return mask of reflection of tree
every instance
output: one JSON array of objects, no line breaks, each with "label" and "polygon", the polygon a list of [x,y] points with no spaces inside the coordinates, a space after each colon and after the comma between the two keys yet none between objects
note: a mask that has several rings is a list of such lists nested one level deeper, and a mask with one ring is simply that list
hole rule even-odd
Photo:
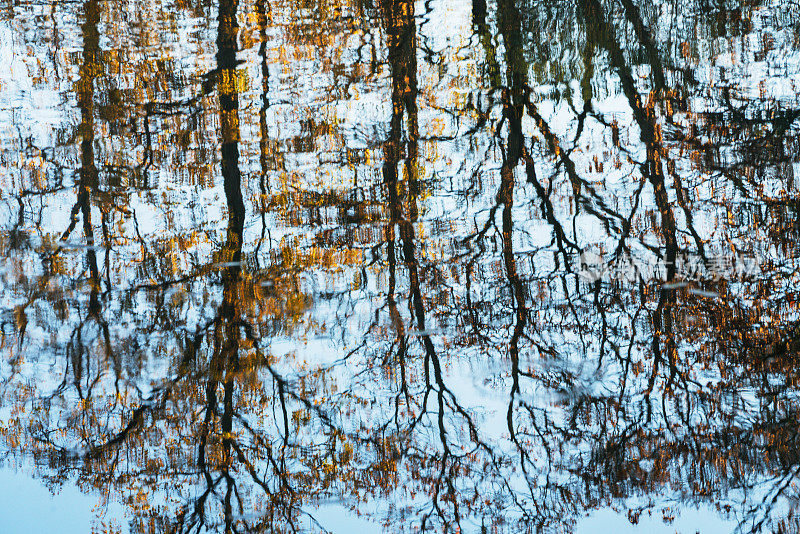
[{"label": "reflection of tree", "polygon": [[[752,483],[741,469],[724,470],[725,465],[742,456],[746,447],[759,448],[755,443],[721,446],[719,434],[750,432],[722,405],[740,405],[745,400],[731,388],[717,386],[721,393],[709,393],[698,381],[698,373],[712,365],[722,370],[722,376],[730,376],[730,363],[707,358],[698,361],[680,344],[696,341],[702,331],[721,334],[727,340],[708,349],[710,355],[740,336],[757,361],[766,361],[759,349],[782,355],[765,359],[774,364],[794,342],[791,334],[779,334],[765,340],[751,333],[757,311],[742,322],[728,320],[745,312],[734,300],[710,307],[704,301],[683,303],[687,296],[672,289],[642,290],[641,297],[627,300],[614,285],[594,285],[595,313],[590,306],[579,308],[602,321],[602,329],[596,333],[600,346],[598,369],[619,373],[619,389],[598,397],[585,393],[593,388],[594,377],[584,384],[564,367],[569,382],[563,385],[571,414],[563,427],[548,412],[520,403],[519,407],[544,442],[553,474],[573,469],[585,476],[586,490],[601,498],[653,492],[663,484],[681,484],[692,488],[693,481],[679,478],[687,473],[678,467],[691,458],[691,466],[724,466],[707,478],[708,482],[726,480],[725,489],[705,487],[693,495],[728,493],[728,488],[749,488]],[[620,218],[621,229],[615,254],[630,250],[627,242],[639,201],[642,185],[649,183],[661,221],[652,227],[662,235],[663,249],[652,249],[670,264],[668,281],[677,275],[674,264],[680,251],[689,250],[681,234],[696,244],[698,254],[707,261],[707,246],[693,222],[692,194],[661,132],[669,127],[671,142],[678,127],[672,115],[685,110],[685,97],[669,87],[664,65],[677,62],[662,61],[636,6],[623,1],[623,17],[629,21],[647,56],[656,90],[643,100],[631,66],[601,3],[583,2],[578,9],[585,19],[588,51],[597,48],[608,54],[609,64],[617,76],[646,150],[646,160],[637,167],[642,178],[630,217]],[[594,191],[588,190],[573,160],[578,154],[563,147],[533,103],[526,98],[528,68],[520,51],[519,17],[513,5],[499,2],[497,16],[504,43],[512,43],[507,59],[508,85],[503,91],[503,122],[508,126],[508,144],[501,167],[498,206],[504,206],[504,252],[512,242],[505,212],[513,204],[514,170],[522,154],[529,182],[536,184],[540,180],[524,142],[520,119],[526,112],[534,119],[551,157],[559,162],[576,198],[610,231],[615,228],[613,213],[590,208],[599,205]],[[636,317],[648,313],[651,339],[616,339],[610,333],[626,323],[608,323],[614,318]],[[543,209],[557,244],[565,242],[560,210],[549,191],[537,186]],[[548,436],[557,441],[573,443],[576,451],[584,441],[580,434],[590,428],[597,432],[591,455],[558,458]],[[519,276],[512,254],[503,254],[517,314],[526,309],[512,287]],[[577,117],[577,143],[587,117],[609,124],[585,100],[583,110]],[[517,328],[510,337],[511,368],[518,367]],[[563,286],[571,308],[584,299],[579,291],[574,293]],[[681,448],[679,434],[688,431],[697,447]],[[610,370],[603,362],[604,346],[616,357]],[[670,181],[683,219],[676,217],[670,195]],[[646,476],[641,465],[655,460],[653,476]],[[777,489],[790,481],[789,473],[779,472]],[[519,388],[520,373],[513,373],[512,397]],[[520,463],[524,470],[525,456],[536,448],[523,447]],[[696,419],[715,420],[702,429],[695,424]],[[611,124],[611,139],[618,144],[617,125]],[[650,312],[640,303],[656,297]],[[690,146],[697,142],[689,132],[684,141]],[[510,424],[515,413],[513,403],[508,412]],[[534,372],[534,384],[546,378]],[[637,375],[646,369],[648,374],[643,382]],[[631,357],[644,349],[644,358]],[[659,425],[668,429],[665,434],[655,428]],[[517,326],[526,319],[518,315]],[[725,288],[723,281],[714,290]],[[581,329],[589,334],[589,324]]]},{"label": "reflection of tree", "polygon": [[[438,523],[445,529],[462,528],[461,522],[472,506],[458,491],[458,473],[468,470],[469,455],[461,451],[462,429],[465,425],[470,437],[476,437],[476,427],[471,415],[460,405],[457,397],[446,383],[439,354],[434,344],[432,332],[436,330],[427,318],[421,266],[418,257],[414,225],[418,215],[418,137],[416,28],[413,2],[387,0],[381,5],[384,24],[388,35],[388,56],[391,69],[392,89],[392,113],[389,138],[384,147],[383,179],[386,187],[389,218],[386,229],[387,258],[389,271],[387,302],[396,339],[396,357],[386,362],[400,367],[399,390],[394,398],[395,414],[394,420],[399,437],[423,433],[422,428],[429,424],[433,433],[438,436],[438,443],[431,443],[432,450],[413,439],[404,445],[409,448],[397,459],[408,468],[421,471],[419,477],[424,481],[421,488],[431,501],[420,510],[420,527],[426,529]],[[396,304],[398,251],[406,269],[409,289],[408,307],[413,325],[406,326]],[[421,344],[424,388],[412,388],[408,374],[413,352],[409,345],[410,329]],[[402,181],[398,174],[401,154],[405,154]],[[402,425],[398,416],[401,410],[411,419]],[[403,122],[405,115],[407,142],[402,143]],[[402,190],[405,194],[405,210],[400,195]],[[433,396],[435,409],[428,408]],[[399,232],[399,248],[395,232],[396,227]]]},{"label": "reflection of tree", "polygon": [[[730,409],[746,401],[725,379],[710,391],[697,381],[699,368],[718,365],[723,377],[730,376],[729,362],[709,360],[694,361],[691,353],[680,347],[677,337],[682,335],[688,341],[699,338],[696,331],[678,329],[689,325],[679,317],[688,312],[709,328],[710,336],[727,331],[719,323],[732,313],[724,309],[727,303],[707,309],[702,303],[698,309],[679,302],[676,291],[663,289],[650,293],[659,296],[652,314],[651,364],[645,388],[638,394],[624,388],[637,382],[630,370],[641,369],[641,363],[627,358],[619,360],[624,372],[619,399],[626,401],[621,405],[611,399],[581,399],[575,406],[577,411],[572,420],[601,421],[612,416],[613,426],[596,437],[598,443],[587,463],[579,463],[580,472],[597,474],[594,484],[601,493],[608,488],[613,496],[626,495],[639,491],[650,492],[664,484],[691,486],[694,499],[709,493],[717,496],[737,488],[749,488],[753,482],[742,463],[745,457],[755,460],[760,445],[757,439],[746,438],[754,425],[760,428],[761,422],[737,420]],[[613,27],[605,21],[607,16],[598,2],[585,2],[580,5],[589,27],[587,31],[608,54],[611,67],[615,70],[647,151],[647,159],[640,167],[641,176],[650,183],[661,220],[660,227],[668,263],[673,266],[679,247],[677,223],[668,196],[667,176],[671,177],[678,205],[684,213],[685,234],[691,236],[701,257],[706,258],[703,241],[695,229],[684,186],[662,137],[656,105],[660,96],[668,127],[673,127],[672,110],[679,111],[676,93],[667,87],[663,67],[633,4],[623,2],[624,14],[631,22],[642,45],[648,52],[655,86],[660,92],[651,93],[649,103],[643,104]],[[778,469],[773,502],[754,507],[751,513],[755,516],[766,514],[793,477],[792,470]],[[745,340],[752,325],[746,320],[735,328]],[[773,445],[786,442],[774,426],[777,433],[768,439]],[[651,474],[645,476],[641,464],[654,462]],[[653,399],[661,399],[660,415],[654,415]],[[775,469],[756,461],[749,469]],[[659,366],[666,366],[666,377],[659,378]],[[712,482],[724,485],[713,489],[705,485]],[[762,528],[767,524],[754,521],[751,525]],[[671,280],[676,271],[672,267],[667,274]],[[769,420],[776,417],[760,411]],[[690,469],[679,469],[688,462]],[[707,470],[702,475],[695,470]],[[698,425],[698,419],[707,423]]]},{"label": "reflection of tree", "polygon": [[[176,375],[153,389],[150,395],[137,403],[130,398],[132,385],[124,386],[125,373],[116,365],[114,371],[115,390],[105,399],[99,386],[106,380],[104,367],[112,357],[109,329],[101,311],[99,271],[96,258],[90,200],[98,182],[93,153],[93,79],[97,72],[98,35],[98,5],[88,2],[84,27],[84,65],[78,91],[82,137],[78,195],[71,226],[62,237],[68,238],[82,215],[90,277],[89,315],[104,331],[105,359],[99,359],[93,370],[88,358],[93,356],[91,347],[83,347],[84,322],[73,331],[71,346],[74,381],[63,383],[49,399],[30,399],[28,391],[19,391],[23,405],[33,401],[36,419],[27,430],[36,455],[43,452],[62,469],[78,468],[81,478],[100,488],[113,483],[131,486],[139,492],[132,504],[142,527],[153,510],[145,497],[162,488],[158,482],[136,481],[136,473],[179,479],[205,484],[205,488],[171,520],[167,515],[158,521],[165,531],[199,531],[217,528],[217,513],[226,531],[257,529],[246,516],[248,488],[239,489],[235,480],[239,468],[266,492],[266,524],[292,525],[300,512],[287,465],[290,417],[287,411],[288,383],[275,372],[271,377],[282,411],[280,452],[273,452],[271,440],[260,435],[237,411],[236,389],[237,381],[258,379],[252,373],[269,359],[259,348],[252,325],[243,320],[242,307],[254,285],[242,277],[242,251],[245,210],[242,196],[239,163],[239,123],[236,73],[237,3],[227,1],[220,4],[216,77],[220,103],[221,168],[228,211],[228,234],[215,263],[221,267],[222,300],[213,319],[179,342]],[[74,386],[81,403],[74,413],[59,413],[50,403],[68,398],[70,385]],[[164,444],[166,457],[159,460],[139,451],[147,442]],[[193,276],[155,287],[143,286],[138,291],[192,283]],[[150,425],[163,425],[175,435],[167,437],[151,432]],[[246,346],[256,350],[243,365],[239,356]],[[185,408],[201,420],[184,420],[179,414]],[[18,444],[22,427],[5,437]],[[81,427],[73,437],[71,427],[77,419]],[[260,463],[274,477],[259,474]],[[79,450],[69,444],[70,438],[78,438]],[[109,424],[109,419],[119,418],[121,425]],[[201,361],[205,349],[210,354],[207,362]],[[197,442],[197,456],[188,451]],[[89,391],[83,391],[82,382],[89,383]],[[208,274],[207,268],[197,274]]]},{"label": "reflection of tree", "polygon": [[[77,90],[80,142],[77,198],[65,239],[82,223],[81,259],[89,276],[51,322],[72,328],[69,342],[53,342],[60,386],[26,387],[23,357],[4,386],[14,413],[1,430],[12,450],[29,447],[45,473],[75,474],[82,483],[103,490],[112,487],[127,497],[139,531],[303,531],[319,503],[333,497],[360,511],[372,511],[391,529],[542,528],[561,526],[585,509],[663,493],[686,504],[746,497],[743,528],[794,530],[796,455],[796,298],[788,235],[796,234],[797,199],[759,189],[759,180],[775,178],[791,190],[788,165],[795,162],[797,112],[788,105],[701,86],[680,54],[656,37],[658,18],[643,3],[584,0],[575,4],[550,3],[537,12],[521,1],[474,2],[473,22],[488,84],[477,102],[442,114],[477,114],[466,164],[481,170],[482,186],[467,195],[476,230],[436,251],[426,210],[442,201],[444,184],[426,178],[426,148],[454,140],[425,138],[426,114],[441,111],[428,103],[417,3],[398,0],[352,6],[353,20],[322,8],[303,18],[258,0],[255,7],[258,35],[257,148],[247,145],[245,80],[240,22],[246,10],[233,0],[223,0],[216,7],[216,60],[191,96],[162,101],[146,95],[144,134],[189,127],[213,106],[225,211],[223,236],[207,257],[175,267],[197,247],[200,231],[182,241],[139,233],[140,210],[110,203],[101,186],[108,168],[98,164],[99,129],[112,122],[124,130],[113,109],[98,110],[96,87],[101,84],[100,6],[90,0],[84,4],[83,45]],[[315,115],[300,120],[300,132],[279,139],[268,117],[284,104],[268,96],[281,85],[284,67],[269,60],[274,18],[288,18],[288,44],[326,46],[371,17],[379,20],[386,43],[388,123],[376,126],[382,156],[371,185],[366,165],[352,169],[350,155],[337,162],[344,184],[313,184],[297,160],[343,138],[332,120]],[[676,261],[688,251],[709,262],[721,242],[746,252],[764,244],[774,246],[777,258],[763,277],[742,283],[715,279],[682,287]],[[667,286],[648,278],[628,284],[579,280],[577,255],[598,245],[613,259],[632,254],[668,261]],[[13,309],[20,353],[38,348],[32,310],[58,274],[61,250],[46,257],[55,268],[31,283],[24,304]],[[118,210],[134,226],[137,284],[115,292],[114,250],[125,241],[111,221]],[[346,72],[330,55],[323,64],[349,88],[360,81],[357,69]],[[603,114],[604,92],[620,98],[625,113]],[[724,113],[690,111],[700,97],[716,102]],[[135,326],[118,329],[114,316],[136,312]],[[24,208],[14,222],[17,235],[27,222]],[[710,200],[704,189],[711,180],[721,193]],[[347,279],[346,287],[307,282]],[[544,68],[547,49],[560,60]],[[286,231],[277,246],[269,233]],[[541,91],[550,71],[554,88]],[[372,55],[370,77],[381,71]],[[723,238],[709,232],[710,217]]]}]

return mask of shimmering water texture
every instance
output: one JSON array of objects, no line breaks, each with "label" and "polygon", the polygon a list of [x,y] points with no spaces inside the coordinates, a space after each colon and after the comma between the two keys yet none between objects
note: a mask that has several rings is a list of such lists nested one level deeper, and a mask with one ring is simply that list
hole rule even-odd
[{"label": "shimmering water texture", "polygon": [[800,532],[800,259],[800,4],[794,0],[471,0],[0,0],[0,479],[26,489],[0,500],[0,531],[100,533],[391,532],[515,533],[524,532]]}]

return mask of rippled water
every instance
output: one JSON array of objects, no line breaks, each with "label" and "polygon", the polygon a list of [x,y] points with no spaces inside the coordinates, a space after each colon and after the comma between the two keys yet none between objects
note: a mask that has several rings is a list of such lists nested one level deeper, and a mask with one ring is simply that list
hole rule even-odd
[{"label": "rippled water", "polygon": [[800,317],[798,313],[800,210],[800,3],[780,0],[523,0],[346,0],[13,1],[0,3],[0,451],[3,494],[0,500],[0,531],[129,532],[573,532],[800,532]]}]

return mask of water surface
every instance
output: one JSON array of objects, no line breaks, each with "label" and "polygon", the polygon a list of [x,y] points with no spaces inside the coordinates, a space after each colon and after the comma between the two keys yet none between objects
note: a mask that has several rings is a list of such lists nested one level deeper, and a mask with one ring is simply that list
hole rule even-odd
[{"label": "water surface", "polygon": [[149,0],[17,0],[0,3],[0,453],[0,481],[21,490],[0,495],[0,532],[49,531],[55,521],[61,532],[628,532],[799,532],[800,290],[800,3],[776,0],[427,0]]}]

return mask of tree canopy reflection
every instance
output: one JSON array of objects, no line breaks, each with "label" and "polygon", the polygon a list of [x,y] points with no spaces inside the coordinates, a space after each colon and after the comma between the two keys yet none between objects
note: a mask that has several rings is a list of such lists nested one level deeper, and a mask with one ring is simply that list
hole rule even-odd
[{"label": "tree canopy reflection", "polygon": [[[0,12],[15,60],[0,81],[0,247],[7,258],[1,270],[0,452],[6,461],[53,485],[68,484],[126,505],[126,518],[95,518],[97,532],[128,525],[133,532],[256,532],[325,530],[325,508],[334,502],[390,531],[567,531],[592,510],[614,507],[635,524],[646,513],[671,521],[683,510],[710,506],[744,532],[798,532],[797,357],[800,346],[797,299],[799,94],[794,75],[800,56],[797,4],[783,2],[647,3],[632,0],[417,2],[399,0],[155,3],[86,0],[80,3],[19,3]],[[667,270],[612,279],[586,279],[582,270],[586,253],[600,254],[608,264],[629,258]],[[718,276],[720,263],[742,255],[757,260],[758,270],[743,276]],[[703,275],[692,277],[679,267],[690,258]]]}]

